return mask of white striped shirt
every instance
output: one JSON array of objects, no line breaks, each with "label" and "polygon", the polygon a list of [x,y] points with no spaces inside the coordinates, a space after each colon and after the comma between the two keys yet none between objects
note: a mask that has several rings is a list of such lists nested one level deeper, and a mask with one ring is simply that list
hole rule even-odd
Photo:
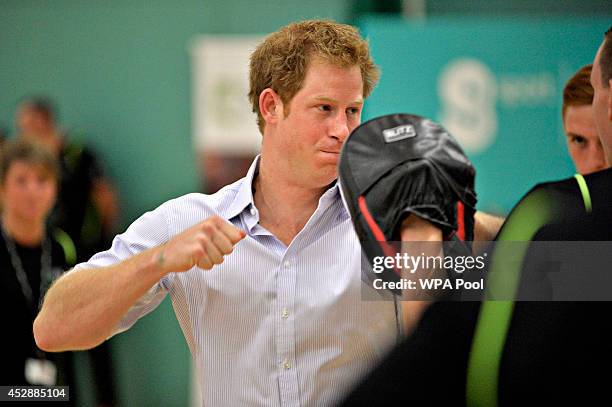
[{"label": "white striped shirt", "polygon": [[160,245],[180,232],[216,213],[248,233],[223,263],[206,272],[195,267],[187,272],[169,274],[151,289],[125,316],[115,333],[128,329],[140,318],[152,310],[170,293],[174,310],[190,349],[199,375],[204,406],[323,406],[336,404],[356,381],[383,356],[398,337],[397,318],[393,301],[362,301],[362,290],[368,289],[361,281],[361,248],[336,184],[323,194],[314,214],[288,247],[258,224],[258,212],[254,204],[251,187],[257,164],[257,158],[245,177],[212,195],[190,194],[167,202],[140,217],[122,234],[116,237],[110,249],[79,265],[78,269],[111,265],[146,249]]}]

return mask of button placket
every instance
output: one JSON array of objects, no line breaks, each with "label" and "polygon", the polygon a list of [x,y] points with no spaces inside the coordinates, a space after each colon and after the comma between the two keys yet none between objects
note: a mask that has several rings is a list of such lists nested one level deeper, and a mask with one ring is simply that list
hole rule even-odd
[{"label": "button placket", "polygon": [[295,301],[296,265],[295,260],[287,251],[279,266],[278,283],[279,290],[277,301],[277,307],[278,316],[277,322],[278,332],[277,343],[278,359],[280,371],[279,379],[280,391],[281,405],[293,406],[299,404],[298,393],[298,384],[294,358],[295,352],[295,328],[293,324],[293,320],[289,318]]},{"label": "button placket", "polygon": [[282,365],[285,370],[287,370],[291,369],[291,364],[286,358],[283,362],[283,365]]}]

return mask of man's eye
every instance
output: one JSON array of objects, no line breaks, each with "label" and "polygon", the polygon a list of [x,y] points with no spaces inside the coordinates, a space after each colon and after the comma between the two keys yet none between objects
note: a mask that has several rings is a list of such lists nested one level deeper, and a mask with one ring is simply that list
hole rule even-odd
[{"label": "man's eye", "polygon": [[351,108],[347,109],[347,111],[349,114],[356,115],[354,114],[359,114],[360,110],[359,108]]},{"label": "man's eye", "polygon": [[583,136],[577,135],[575,135],[571,137],[571,143],[582,147],[586,145],[586,140]]},{"label": "man's eye", "polygon": [[318,108],[319,110],[327,112],[331,111],[331,106],[329,105],[319,105]]}]

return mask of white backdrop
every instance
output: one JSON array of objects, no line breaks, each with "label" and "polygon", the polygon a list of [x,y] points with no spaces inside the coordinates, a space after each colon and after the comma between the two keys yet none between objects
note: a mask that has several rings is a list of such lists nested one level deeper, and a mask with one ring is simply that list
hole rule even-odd
[{"label": "white backdrop", "polygon": [[194,39],[190,48],[192,60],[193,108],[193,125],[194,143],[198,151],[214,151],[219,153],[242,154],[257,154],[260,148],[261,136],[256,125],[256,116],[251,111],[251,106],[248,100],[248,68],[250,55],[263,36],[205,35]]}]

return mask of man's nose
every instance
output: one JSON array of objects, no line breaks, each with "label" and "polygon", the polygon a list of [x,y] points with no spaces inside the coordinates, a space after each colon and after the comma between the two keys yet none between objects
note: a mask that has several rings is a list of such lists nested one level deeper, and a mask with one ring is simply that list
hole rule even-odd
[{"label": "man's nose", "polygon": [[335,118],[330,132],[330,136],[336,138],[342,143],[344,142],[350,133],[348,122],[348,119],[345,113],[339,113],[336,118]]}]

